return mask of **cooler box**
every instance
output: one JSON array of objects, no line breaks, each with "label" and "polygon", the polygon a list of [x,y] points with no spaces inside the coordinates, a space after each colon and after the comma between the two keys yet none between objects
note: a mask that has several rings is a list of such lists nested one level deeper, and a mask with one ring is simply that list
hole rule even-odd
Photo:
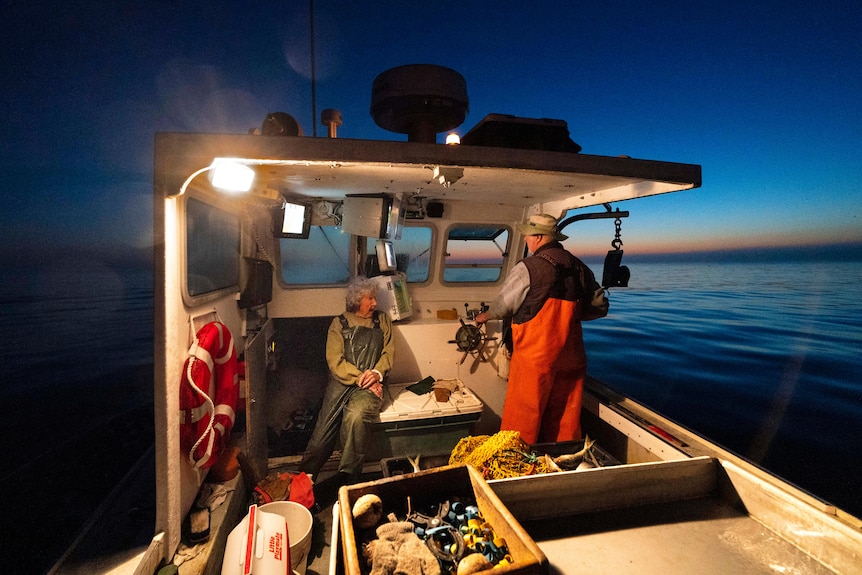
[{"label": "cooler box", "polygon": [[483,404],[471,390],[456,380],[459,385],[446,402],[437,402],[434,389],[420,395],[408,389],[414,382],[386,385],[379,420],[372,435],[367,461],[376,461],[390,457],[414,457],[418,454],[427,454],[451,451],[462,438],[471,435],[472,425],[480,419]]}]

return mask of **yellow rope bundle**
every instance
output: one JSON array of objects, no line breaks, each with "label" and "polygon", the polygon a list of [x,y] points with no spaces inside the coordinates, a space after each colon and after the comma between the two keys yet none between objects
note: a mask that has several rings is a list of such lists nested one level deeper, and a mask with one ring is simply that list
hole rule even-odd
[{"label": "yellow rope bundle", "polygon": [[504,430],[493,435],[469,436],[462,439],[451,452],[449,464],[457,464],[462,463],[470,465],[481,471],[486,479],[497,479],[542,473],[547,473],[552,471],[544,462],[531,452],[529,445],[524,442],[517,431]]}]

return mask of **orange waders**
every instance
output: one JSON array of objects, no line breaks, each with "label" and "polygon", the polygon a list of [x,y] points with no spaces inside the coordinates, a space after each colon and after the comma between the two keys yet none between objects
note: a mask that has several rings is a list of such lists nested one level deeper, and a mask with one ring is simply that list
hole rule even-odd
[{"label": "orange waders", "polygon": [[510,365],[507,394],[503,411],[501,429],[519,431],[523,440],[528,443],[568,441],[581,439],[580,415],[583,387],[587,364],[580,320],[579,302],[549,298],[535,317],[523,323],[512,325],[513,353]]}]

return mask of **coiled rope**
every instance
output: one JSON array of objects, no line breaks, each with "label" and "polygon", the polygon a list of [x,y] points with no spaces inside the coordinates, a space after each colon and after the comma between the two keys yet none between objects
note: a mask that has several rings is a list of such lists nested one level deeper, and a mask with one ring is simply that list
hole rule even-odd
[{"label": "coiled rope", "polygon": [[498,479],[553,472],[543,459],[530,450],[530,446],[522,440],[518,431],[504,430],[493,435],[469,436],[461,439],[450,454],[449,464],[468,464],[480,471],[485,479]]}]

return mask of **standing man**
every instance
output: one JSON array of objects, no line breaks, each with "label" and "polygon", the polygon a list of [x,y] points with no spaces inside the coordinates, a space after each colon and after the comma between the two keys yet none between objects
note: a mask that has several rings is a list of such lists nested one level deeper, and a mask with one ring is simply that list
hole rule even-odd
[{"label": "standing man", "polygon": [[567,441],[581,439],[580,412],[587,363],[580,322],[607,315],[609,304],[592,271],[582,262],[564,248],[560,242],[568,238],[557,230],[557,219],[547,214],[532,215],[528,223],[518,225],[531,255],[518,262],[507,277],[501,290],[486,312],[479,314],[475,320],[478,325],[492,319],[512,318],[512,344],[507,396],[504,404],[501,429],[519,431],[523,440],[528,443]]},{"label": "standing man", "polygon": [[336,443],[340,439],[342,450],[338,475],[334,479],[336,486],[355,482],[361,473],[373,424],[380,410],[383,394],[383,380],[393,364],[395,345],[392,336],[392,323],[387,314],[376,310],[377,283],[364,277],[358,277],[348,284],[345,301],[346,311],[333,319],[328,331],[326,347],[326,358],[330,374],[318,420],[300,464],[300,470],[315,477],[334,450]]}]

